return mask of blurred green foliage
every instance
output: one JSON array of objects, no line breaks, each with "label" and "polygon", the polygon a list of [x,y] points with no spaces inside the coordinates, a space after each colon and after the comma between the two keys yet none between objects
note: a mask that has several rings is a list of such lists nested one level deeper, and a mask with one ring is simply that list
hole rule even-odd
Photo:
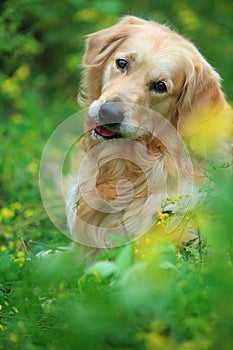
[{"label": "blurred green foliage", "polygon": [[[214,179],[219,188],[226,189],[216,198],[209,198],[210,211],[199,218],[204,234],[210,243],[211,253],[206,250],[201,257],[199,247],[185,247],[183,255],[178,254],[174,246],[159,243],[151,248],[145,261],[135,259],[134,245],[103,254],[98,263],[86,269],[77,251],[49,255],[39,259],[34,255],[42,249],[41,244],[48,244],[47,248],[70,244],[69,240],[57,231],[49,221],[41,203],[38,182],[38,172],[41,155],[48,138],[58,124],[79,109],[76,99],[80,78],[85,35],[114,24],[121,15],[131,14],[166,23],[192,40],[223,78],[223,88],[229,99],[233,101],[233,40],[233,2],[229,0],[196,1],[186,0],[146,0],[142,2],[117,0],[56,0],[3,0],[0,4],[0,117],[1,121],[0,132],[1,143],[0,176],[0,349],[113,349],[177,349],[182,350],[231,349],[233,332],[232,325],[233,308],[232,299],[232,254],[229,250],[232,245],[230,234],[232,230],[232,204],[228,194],[232,192],[231,178],[224,178],[218,173]],[[215,174],[222,170],[214,169]],[[207,253],[208,259],[202,259]],[[106,262],[106,257],[112,261]]]},{"label": "blurred green foliage", "polygon": [[231,175],[221,168],[211,170],[209,175],[215,180],[212,193],[209,197],[209,210],[199,214],[199,223],[203,234],[209,243],[209,248],[185,245],[183,251],[179,251],[173,244],[156,239],[138,255],[138,246],[137,242],[102,253],[95,262],[88,266],[82,261],[86,254],[81,252],[78,247],[66,252],[56,252],[52,250],[36,258],[30,249],[26,254],[15,256],[15,248],[2,250],[0,270],[0,340],[0,349],[64,349],[71,350],[80,349],[101,350],[105,349],[192,350],[231,350],[233,337],[232,266],[233,262],[232,245],[232,219],[233,202],[229,195],[232,191]]}]

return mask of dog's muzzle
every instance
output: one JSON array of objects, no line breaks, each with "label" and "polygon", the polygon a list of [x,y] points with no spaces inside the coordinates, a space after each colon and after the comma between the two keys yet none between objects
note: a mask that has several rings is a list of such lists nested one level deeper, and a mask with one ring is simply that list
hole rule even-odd
[{"label": "dog's muzzle", "polygon": [[94,130],[95,136],[96,137],[98,138],[109,139],[122,137],[119,132],[120,125],[124,118],[124,115],[122,111],[119,107],[115,105],[110,102],[104,102],[106,103],[102,104],[99,110],[98,114],[99,124],[101,125],[97,125]]},{"label": "dog's muzzle", "polygon": [[122,122],[124,118],[124,116],[122,110],[117,106],[109,102],[105,102],[107,103],[102,104],[99,110],[99,112],[98,114],[100,122],[106,125],[109,124],[118,124]]}]

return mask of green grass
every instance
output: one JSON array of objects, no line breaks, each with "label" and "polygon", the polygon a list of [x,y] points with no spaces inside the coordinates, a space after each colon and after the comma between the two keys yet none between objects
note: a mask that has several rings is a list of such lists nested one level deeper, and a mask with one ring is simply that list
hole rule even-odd
[{"label": "green grass", "polygon": [[[215,168],[210,171],[214,181],[211,192],[209,188],[208,205],[199,210],[196,216],[203,238],[202,242],[194,241],[181,247],[156,239],[156,229],[149,237],[145,237],[140,244],[136,242],[104,252],[100,252],[90,264],[88,251],[76,245],[65,251],[58,250],[60,244],[68,246],[69,242],[50,225],[42,216],[42,208],[30,209],[15,201],[1,210],[1,224],[4,231],[1,249],[0,280],[0,325],[1,349],[109,349],[183,349],[181,350],[231,349],[233,329],[232,270],[232,199],[229,195],[232,191],[231,175],[229,169]],[[37,251],[43,251],[48,253],[37,256]],[[32,218],[39,218],[36,223]]]}]

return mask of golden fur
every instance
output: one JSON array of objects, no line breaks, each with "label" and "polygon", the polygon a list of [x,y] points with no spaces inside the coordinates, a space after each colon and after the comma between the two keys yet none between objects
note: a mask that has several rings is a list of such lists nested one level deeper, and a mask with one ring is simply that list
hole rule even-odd
[{"label": "golden fur", "polygon": [[[202,178],[207,158],[219,153],[222,162],[229,160],[232,123],[230,109],[221,90],[219,76],[198,51],[192,43],[166,26],[129,16],[123,18],[116,25],[88,36],[83,60],[84,72],[80,101],[88,110],[85,126],[86,132],[81,145],[83,155],[90,154],[88,164],[95,172],[95,167],[98,162],[98,172],[95,179],[95,187],[89,186],[90,179],[83,176],[78,188],[76,178],[67,196],[67,214],[69,227],[75,240],[84,244],[101,247],[111,246],[108,237],[109,233],[129,234],[133,231],[136,236],[142,234],[154,219],[153,210],[164,205],[164,194],[160,191],[166,181],[167,196],[177,193],[176,167],[177,163],[182,170],[184,187],[182,191],[186,191],[185,181],[196,183]],[[120,103],[124,114],[124,120],[129,126],[122,126],[121,134],[123,138],[100,143],[91,133],[97,122],[99,110],[105,102]],[[175,129],[186,144],[192,157],[193,168],[183,160],[182,148],[177,147],[173,131],[164,144],[159,137],[155,137],[154,132],[158,127],[162,130],[159,119],[152,120],[143,111],[148,108],[156,112],[168,121]],[[208,121],[213,114],[217,117],[218,129],[210,148],[211,152],[197,152],[192,141],[193,134],[199,132],[199,128],[192,120],[201,124],[203,115],[208,129]],[[156,81],[165,81],[167,89],[166,93],[157,93],[150,88]],[[126,71],[121,71],[116,66],[116,60],[126,59],[129,65]],[[97,192],[101,201],[93,205],[86,200],[84,194],[94,198]],[[117,205],[112,212],[108,210],[108,204],[114,203],[118,197]],[[171,156],[171,148],[177,159]],[[132,191],[129,190],[129,181]],[[83,191],[79,190],[83,185]]]}]

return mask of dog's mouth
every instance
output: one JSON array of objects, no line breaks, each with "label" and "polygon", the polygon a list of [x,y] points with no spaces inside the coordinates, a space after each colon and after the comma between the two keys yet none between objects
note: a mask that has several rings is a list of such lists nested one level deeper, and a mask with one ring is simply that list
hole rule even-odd
[{"label": "dog's mouth", "polygon": [[[117,129],[118,129],[118,126],[115,124],[114,123],[111,129],[110,128],[108,125],[97,125],[93,130],[94,137],[98,139],[108,140],[111,139],[122,138],[122,136]],[[115,129],[117,130],[113,130],[113,128]]]}]

